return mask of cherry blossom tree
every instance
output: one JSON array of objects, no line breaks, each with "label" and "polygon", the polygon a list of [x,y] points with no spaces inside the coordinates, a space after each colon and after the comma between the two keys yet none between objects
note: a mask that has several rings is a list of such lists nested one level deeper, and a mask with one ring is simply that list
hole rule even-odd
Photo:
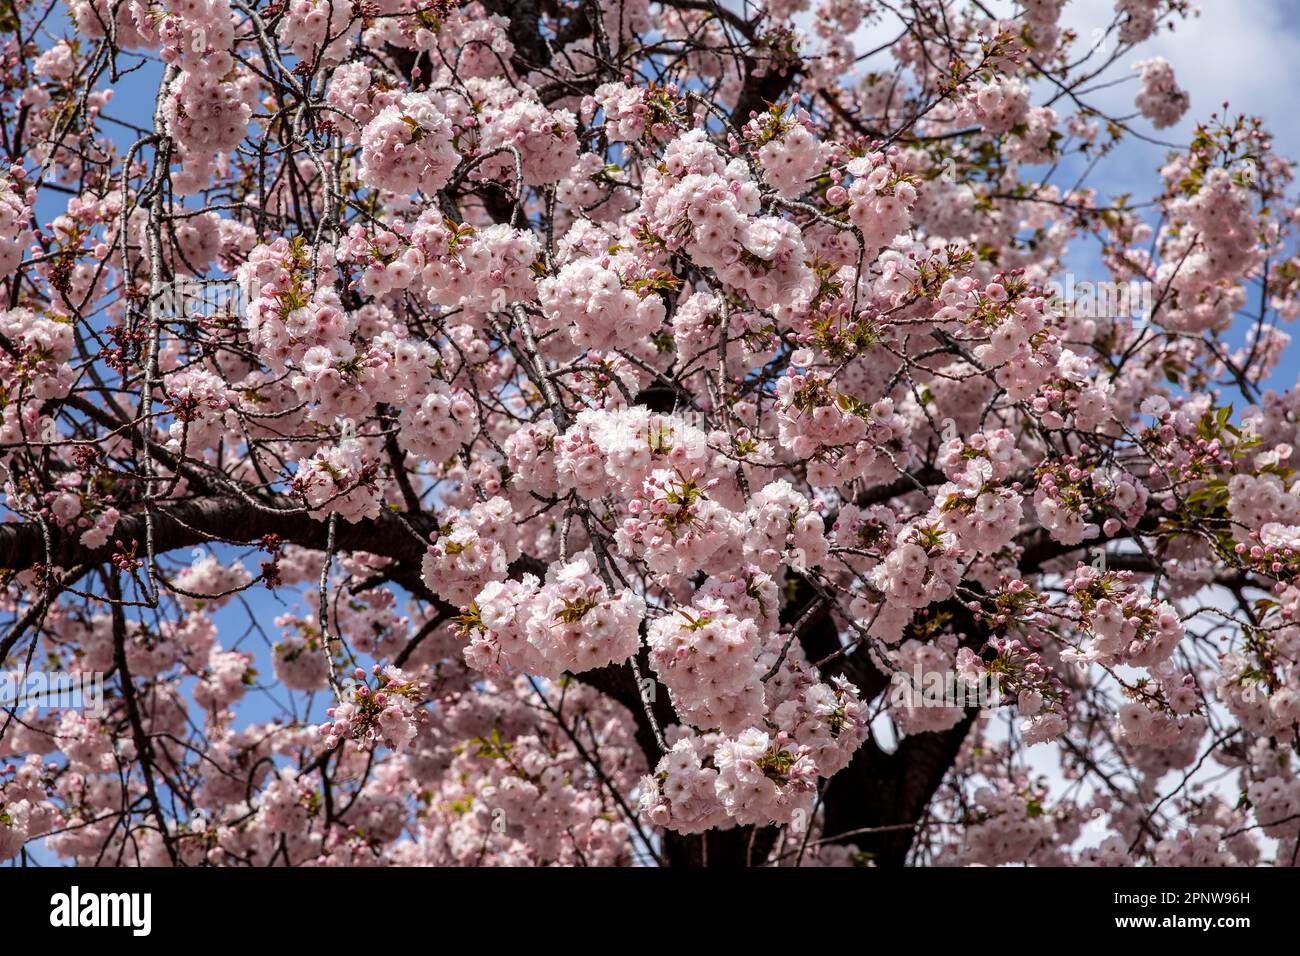
[{"label": "cherry blossom tree", "polygon": [[[1256,118],[1206,111],[1192,138],[1167,139],[1191,105],[1170,64],[1142,46],[1190,14],[1185,0],[1120,0],[1097,37],[1062,27],[1063,0],[471,0],[14,0],[5,8],[0,187],[0,440],[5,520],[0,523],[0,665],[16,688],[40,672],[102,677],[101,708],[9,699],[0,713],[0,859],[123,865],[505,865],[1292,864],[1300,847],[1300,486],[1293,466],[1300,392],[1278,385],[1300,299],[1290,169]],[[1096,170],[1130,143],[1159,146],[1146,195],[1106,195]],[[1119,85],[1128,111],[1101,107]]]}]

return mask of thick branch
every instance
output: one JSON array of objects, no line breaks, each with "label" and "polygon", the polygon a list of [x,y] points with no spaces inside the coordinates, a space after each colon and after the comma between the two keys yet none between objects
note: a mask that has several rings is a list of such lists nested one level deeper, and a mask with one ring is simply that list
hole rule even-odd
[{"label": "thick branch", "polygon": [[[204,497],[157,507],[154,516],[154,548],[159,553],[217,540],[250,544],[271,533],[284,541],[312,549],[324,549],[328,524],[300,510],[301,506],[291,498],[279,496],[267,500],[265,509],[235,497]],[[339,521],[336,543],[341,551],[363,551],[418,566],[425,548],[395,514],[384,512],[374,519],[355,522]],[[65,567],[106,562],[116,550],[115,541],[121,540],[129,550],[132,541],[144,544],[146,519],[142,512],[120,518],[108,544],[92,549],[79,543],[80,531],[52,530],[52,563]],[[18,571],[45,561],[39,524],[24,522],[0,523],[0,568]],[[425,516],[410,516],[407,520],[419,534],[433,531],[433,520]]]}]

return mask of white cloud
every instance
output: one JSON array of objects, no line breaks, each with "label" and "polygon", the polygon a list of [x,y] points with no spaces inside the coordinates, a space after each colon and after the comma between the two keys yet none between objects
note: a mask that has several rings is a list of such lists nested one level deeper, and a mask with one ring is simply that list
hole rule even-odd
[{"label": "white cloud", "polygon": [[[1300,128],[1292,119],[1300,93],[1300,35],[1292,24],[1295,11],[1294,0],[1206,0],[1198,17],[1177,21],[1174,31],[1162,31],[1135,49],[1132,60],[1161,55],[1173,65],[1179,84],[1191,94],[1191,108],[1178,126],[1160,133],[1159,138],[1177,142],[1185,142],[1194,126],[1229,101],[1231,113],[1243,112],[1262,116],[1280,151],[1286,156],[1300,156]],[[1064,10],[1061,23],[1087,38],[1097,28],[1106,26],[1113,16],[1114,0],[1073,0]],[[1136,81],[1096,93],[1096,102],[1121,113],[1133,113]],[[1116,78],[1131,67],[1131,62],[1117,62],[1112,70]],[[1134,126],[1143,130],[1141,119]]]}]

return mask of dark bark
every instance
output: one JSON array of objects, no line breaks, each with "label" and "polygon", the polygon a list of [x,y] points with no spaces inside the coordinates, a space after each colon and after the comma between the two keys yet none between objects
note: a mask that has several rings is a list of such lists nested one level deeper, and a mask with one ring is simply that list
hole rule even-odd
[{"label": "dark bark", "polygon": [[509,18],[507,34],[515,49],[513,64],[522,73],[551,64],[551,53],[541,31],[541,10],[538,0],[484,0],[484,5],[488,12]]},{"label": "dark bark", "polygon": [[781,99],[798,74],[797,65],[792,65],[782,73],[769,63],[764,65],[767,71],[761,76],[754,74],[760,65],[753,56],[744,56],[746,78],[735,107],[732,112],[732,124],[739,128],[749,121],[751,112],[762,113],[768,105]]},{"label": "dark bark", "polygon": [[681,867],[736,868],[761,864],[775,844],[780,831],[774,827],[765,827],[757,830],[752,826],[740,826],[727,830],[715,830],[700,834],[685,835],[667,831],[663,839],[663,852],[668,866]]},{"label": "dark bark", "polygon": [[[879,866],[903,866],[917,835],[915,828],[958,753],[978,711],[970,709],[955,727],[948,731],[919,734],[905,738],[893,754],[882,751],[871,738],[866,741],[846,768],[829,780],[824,799],[824,840],[855,845]],[[878,832],[859,832],[879,827]]]},{"label": "dark bark", "polygon": [[[624,663],[612,664],[576,675],[576,679],[596,689],[620,703],[631,713],[636,725],[635,735],[645,757],[648,768],[653,769],[661,754],[650,720],[646,713],[631,665]],[[670,702],[667,689],[657,681],[652,684],[652,712],[661,729],[680,722]],[[644,680],[654,680],[654,676],[648,665],[648,650],[643,646],[638,656],[638,663]]]},{"label": "dark bark", "polygon": [[[905,737],[893,753],[884,752],[870,736],[846,768],[829,780],[824,797],[824,840],[855,845],[879,866],[902,866],[907,860],[917,834],[916,827],[956,758],[979,710],[971,707],[954,727],[946,731],[921,733]],[[960,645],[982,653],[990,634],[961,601],[955,598],[921,612],[911,628],[942,624],[960,635]],[[879,670],[862,648],[823,670],[826,677],[838,672],[856,684],[864,701],[890,691],[890,678]],[[964,585],[975,592],[981,590],[975,581]]]},{"label": "dark bark", "polygon": [[[259,500],[260,507],[234,496],[198,498],[154,507],[153,545],[157,553],[218,541],[253,543],[270,534],[278,535],[283,541],[319,550],[326,548],[328,524],[301,511],[301,503],[287,496],[268,496]],[[393,513],[384,511],[376,518],[353,523],[341,519],[337,525],[336,545],[340,551],[362,551],[394,559],[418,570],[425,549],[420,537],[435,529],[432,517],[409,515],[410,529]],[[107,545],[94,549],[79,544],[80,528],[65,532],[51,526],[50,563],[66,567],[107,562],[117,549],[115,542],[121,540],[129,551],[133,542],[142,556],[146,537],[146,515],[141,512],[120,517]],[[0,523],[0,569],[20,570],[47,562],[40,526],[33,522]]]}]

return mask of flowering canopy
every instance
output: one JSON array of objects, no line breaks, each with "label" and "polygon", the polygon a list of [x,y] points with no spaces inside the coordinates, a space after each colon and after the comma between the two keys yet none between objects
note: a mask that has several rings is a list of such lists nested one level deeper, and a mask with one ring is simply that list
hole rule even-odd
[{"label": "flowering canopy", "polygon": [[[1256,120],[1217,114],[1170,151],[1146,198],[1103,196],[1086,175],[1122,142],[1176,125],[1190,105],[1168,61],[1141,56],[1141,42],[1187,15],[1184,0],[1119,0],[1100,43],[1059,25],[1064,0],[771,0],[765,3],[489,0],[19,0],[4,17],[3,175],[0,179],[0,449],[7,521],[0,523],[0,668],[105,675],[103,708],[9,704],[0,715],[0,860],[39,850],[80,863],[409,864],[1292,863],[1299,848],[1300,480],[1292,466],[1300,393],[1268,389],[1300,310],[1300,261],[1291,254],[1290,170]],[[1051,286],[1081,253],[1101,271],[1062,297]],[[1133,111],[1108,115],[1094,95],[1128,76]],[[132,112],[112,90],[146,83],[154,103]],[[950,693],[992,685],[991,700]]]}]

